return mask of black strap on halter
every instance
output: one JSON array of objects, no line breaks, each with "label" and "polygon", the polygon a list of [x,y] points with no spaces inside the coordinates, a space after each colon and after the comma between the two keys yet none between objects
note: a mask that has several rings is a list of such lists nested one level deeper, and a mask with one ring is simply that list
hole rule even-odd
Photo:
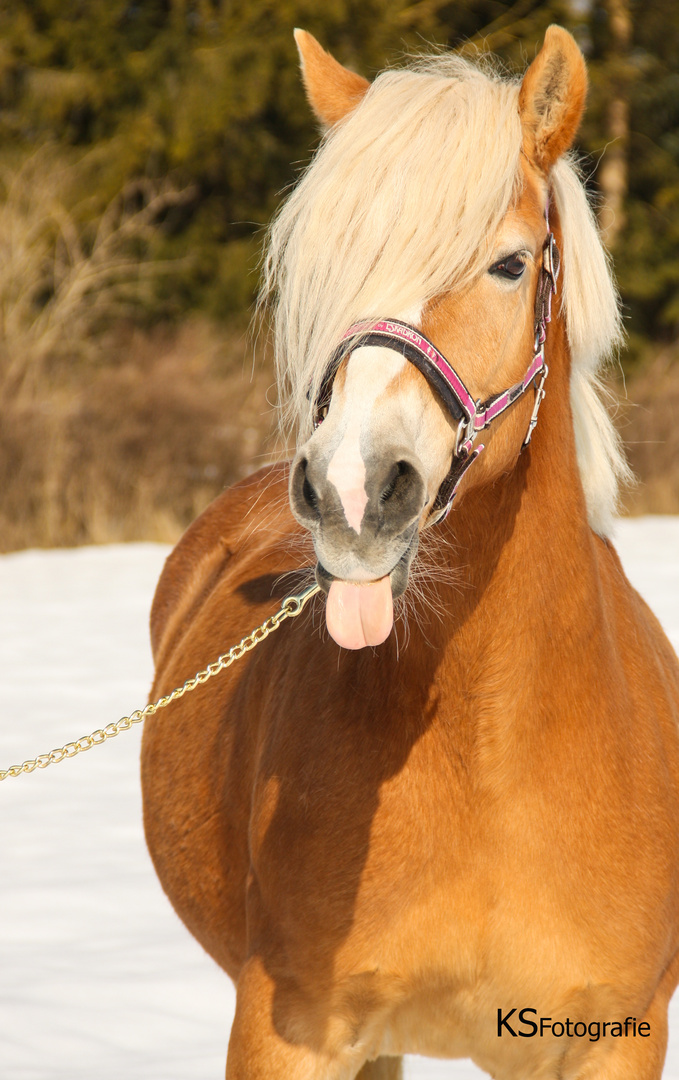
[{"label": "black strap on halter", "polygon": [[[383,332],[377,333],[368,331],[355,337],[348,344],[344,343],[334,353],[324,375],[317,398],[314,412],[316,427],[320,422],[330,402],[335,376],[342,360],[358,347],[375,346],[386,347],[402,355],[417,368],[441,398],[447,410],[456,422],[469,421],[471,416],[455,392],[442,374],[428,359],[421,349],[409,342]],[[390,320],[396,325],[411,329],[434,349],[432,343],[413,327],[398,320]]]}]

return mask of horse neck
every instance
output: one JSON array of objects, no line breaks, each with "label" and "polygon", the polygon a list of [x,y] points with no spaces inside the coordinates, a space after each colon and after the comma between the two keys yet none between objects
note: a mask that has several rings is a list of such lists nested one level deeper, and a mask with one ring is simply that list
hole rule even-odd
[{"label": "horse neck", "polygon": [[[533,631],[547,620],[562,619],[572,628],[586,597],[589,603],[596,594],[597,557],[596,546],[600,542],[590,528],[577,462],[569,393],[570,357],[563,324],[559,318],[550,325],[546,349],[550,370],[537,427],[529,448],[520,454],[513,472],[468,493],[446,521],[448,564],[461,581],[459,587],[452,586],[446,610],[451,612],[458,645],[464,640],[464,626],[473,622],[475,648],[485,633],[496,641],[502,625],[516,637],[523,625]],[[591,633],[592,606],[588,618],[580,622]]]}]

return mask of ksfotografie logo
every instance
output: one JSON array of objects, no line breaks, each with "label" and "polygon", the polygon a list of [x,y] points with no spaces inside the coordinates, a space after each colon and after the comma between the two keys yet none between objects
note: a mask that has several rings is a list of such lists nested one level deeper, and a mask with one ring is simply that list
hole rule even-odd
[{"label": "ksfotografie logo", "polygon": [[650,1036],[650,1025],[647,1021],[638,1022],[636,1017],[628,1017],[623,1021],[608,1021],[594,1020],[587,1023],[583,1021],[574,1022],[568,1017],[563,1021],[537,1015],[537,1010],[533,1008],[512,1009],[505,1013],[498,1007],[497,1014],[497,1034],[499,1038],[504,1036],[528,1038],[539,1037],[565,1037],[587,1038],[594,1043],[603,1037],[619,1038],[639,1036],[645,1038]]}]

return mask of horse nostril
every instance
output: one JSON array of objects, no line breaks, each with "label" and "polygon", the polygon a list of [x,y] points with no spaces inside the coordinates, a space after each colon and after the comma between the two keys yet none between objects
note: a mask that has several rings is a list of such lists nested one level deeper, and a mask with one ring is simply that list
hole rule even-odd
[{"label": "horse nostril", "polygon": [[308,477],[305,472],[302,488],[302,496],[307,505],[315,514],[319,514],[318,498],[314,489],[309,481]]},{"label": "horse nostril", "polygon": [[320,519],[319,496],[311,483],[307,474],[308,460],[303,457],[294,465],[291,484],[291,506],[299,521],[307,527]]},{"label": "horse nostril", "polygon": [[392,467],[388,475],[386,483],[379,497],[379,501],[383,504],[389,501],[397,492],[402,490],[407,484],[409,474],[415,471],[411,465],[405,461],[398,461]]},{"label": "horse nostril", "polygon": [[377,501],[377,514],[380,530],[385,529],[390,533],[395,534],[402,530],[416,519],[423,509],[426,497],[426,490],[423,478],[417,467],[407,460],[399,459],[390,466],[380,485],[381,489]]}]

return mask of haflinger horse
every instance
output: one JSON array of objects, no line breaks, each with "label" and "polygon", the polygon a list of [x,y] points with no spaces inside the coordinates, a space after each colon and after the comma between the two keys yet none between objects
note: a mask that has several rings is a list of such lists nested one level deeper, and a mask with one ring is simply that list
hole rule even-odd
[{"label": "haflinger horse", "polygon": [[272,224],[266,261],[266,298],[274,307],[281,393],[300,436],[294,462],[264,469],[226,492],[194,523],[167,560],[151,612],[157,695],[180,683],[273,612],[282,597],[316,578],[323,592],[237,665],[173,707],[174,714],[147,720],[142,765],[147,841],[163,886],[186,926],[237,984],[237,1002],[226,1067],[227,1080],[391,1080],[402,1075],[402,1054],[471,1058],[494,1078],[645,1080],[662,1076],[669,1001],[679,976],[679,669],[658,622],[629,584],[608,536],[623,460],[597,381],[601,365],[621,334],[616,292],[584,189],[569,154],[587,95],[584,61],[571,35],[553,26],[521,82],[503,77],[487,62],[439,54],[381,74],[372,84],[339,65],[308,33],[296,32],[307,96],[326,131],[317,155]]}]

